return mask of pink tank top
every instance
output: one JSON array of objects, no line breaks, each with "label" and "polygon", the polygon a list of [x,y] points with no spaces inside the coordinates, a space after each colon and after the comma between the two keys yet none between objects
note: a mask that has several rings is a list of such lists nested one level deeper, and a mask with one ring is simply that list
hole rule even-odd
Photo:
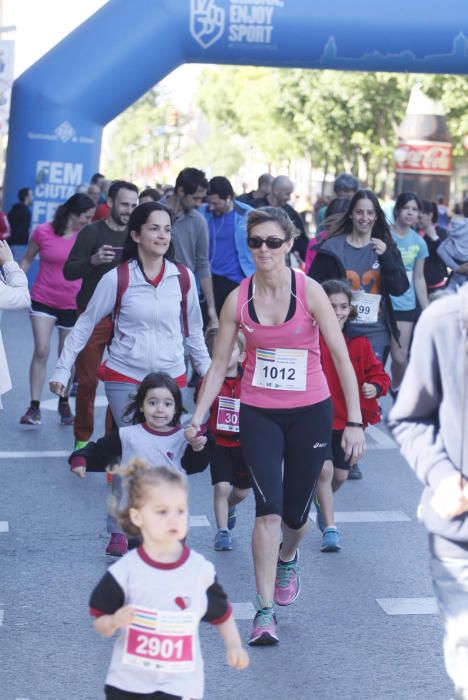
[{"label": "pink tank top", "polygon": [[294,271],[296,283],[296,308],[293,317],[284,323],[272,326],[266,326],[253,321],[249,312],[249,289],[250,277],[241,281],[237,306],[237,322],[246,339],[246,352],[247,356],[241,384],[240,399],[242,403],[260,408],[275,409],[286,409],[312,405],[330,397],[327,381],[321,367],[319,340],[319,328],[307,310],[306,289],[306,277],[301,271]]}]

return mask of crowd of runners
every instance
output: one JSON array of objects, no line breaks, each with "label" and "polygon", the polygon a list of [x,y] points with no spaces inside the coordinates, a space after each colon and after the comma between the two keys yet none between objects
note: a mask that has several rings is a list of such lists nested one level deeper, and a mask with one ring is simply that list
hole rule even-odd
[{"label": "crowd of runners", "polygon": [[[22,425],[41,426],[41,400],[47,379],[58,401],[59,420],[74,432],[69,461],[71,472],[84,479],[86,472],[106,472],[112,484],[106,553],[116,559],[90,596],[96,631],[105,636],[117,635],[105,689],[106,698],[203,698],[203,671],[197,626],[202,619],[216,625],[225,643],[228,663],[241,670],[249,664],[226,596],[210,562],[187,546],[187,477],[210,469],[216,527],[214,550],[231,551],[239,504],[253,491],[255,508],[252,548],[256,588],[256,612],[248,645],[261,646],[279,643],[278,606],[290,606],[301,592],[299,546],[308,529],[310,508],[315,508],[323,553],[339,552],[342,545],[334,517],[334,494],[348,478],[363,478],[359,462],[365,452],[365,428],[382,420],[379,399],[389,392],[396,404],[410,357],[415,323],[434,297],[462,288],[468,272],[459,219],[449,223],[448,231],[437,224],[438,208],[409,191],[398,195],[391,213],[383,209],[377,196],[346,173],[336,178],[334,198],[316,212],[314,234],[290,204],[294,185],[287,176],[261,175],[257,189],[237,198],[228,179],[220,175],[208,181],[201,169],[184,168],[172,187],[139,189],[125,179],[109,182],[99,173],[57,209],[54,218],[24,235],[31,190],[19,190],[22,232],[12,217],[12,247],[0,240],[0,308],[29,306],[34,348],[30,369],[30,403],[19,420]],[[103,381],[108,402],[106,425],[94,425],[94,405],[98,382]],[[53,327],[58,326],[59,355],[52,377],[45,377]],[[11,386],[3,350],[0,354],[0,395]],[[37,255],[40,263],[28,295],[26,275]],[[193,388],[195,407],[191,416],[182,415]],[[76,394],[75,416],[68,400]]]}]

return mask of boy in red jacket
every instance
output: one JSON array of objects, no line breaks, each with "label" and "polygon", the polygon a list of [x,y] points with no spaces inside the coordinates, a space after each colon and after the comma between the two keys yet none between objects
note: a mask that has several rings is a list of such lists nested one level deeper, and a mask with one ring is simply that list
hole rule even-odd
[{"label": "boy in red jacket", "polygon": [[[210,465],[211,477],[214,490],[214,507],[217,529],[214,545],[216,551],[229,551],[233,549],[231,532],[236,522],[236,505],[246,498],[250,485],[249,474],[241,453],[239,429],[239,415],[241,374],[240,369],[245,357],[245,337],[239,332],[232,352],[225,379],[219,395],[211,407],[207,426],[215,438]],[[206,332],[205,339],[208,350],[211,356],[217,329]]]},{"label": "boy in red jacket", "polygon": [[[333,404],[333,428],[330,459],[325,461],[317,487],[317,495],[315,503],[317,510],[317,525],[323,534],[321,552],[337,551],[341,548],[339,534],[334,521],[333,494],[348,478],[350,466],[345,459],[341,443],[344,428],[348,419],[345,400],[332,357],[325,342],[321,336],[320,343],[322,367],[328,382]],[[335,312],[347,345],[350,358],[355,371],[360,391],[360,401],[364,428],[381,420],[381,412],[377,398],[386,394],[390,386],[390,378],[386,373],[382,364],[375,356],[369,341],[364,335],[348,339],[344,329],[346,322],[353,319],[357,312],[351,304],[351,291],[346,280],[329,280],[322,285],[329,298]]]}]

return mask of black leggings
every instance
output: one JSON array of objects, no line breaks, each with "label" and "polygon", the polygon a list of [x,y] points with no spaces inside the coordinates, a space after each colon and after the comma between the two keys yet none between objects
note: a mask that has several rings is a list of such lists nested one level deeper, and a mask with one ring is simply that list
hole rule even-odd
[{"label": "black leggings", "polygon": [[160,691],[155,691],[154,693],[146,694],[135,693],[119,689],[112,686],[105,685],[106,700],[181,700],[180,696],[177,696]]},{"label": "black leggings", "polygon": [[252,484],[256,501],[256,517],[273,514],[280,515],[287,526],[297,531],[306,523],[317,483],[324,461],[327,457],[332,429],[332,404],[330,398],[319,403],[300,409],[294,409],[282,412],[274,412],[241,404],[240,409],[240,430],[242,451],[252,477]]}]

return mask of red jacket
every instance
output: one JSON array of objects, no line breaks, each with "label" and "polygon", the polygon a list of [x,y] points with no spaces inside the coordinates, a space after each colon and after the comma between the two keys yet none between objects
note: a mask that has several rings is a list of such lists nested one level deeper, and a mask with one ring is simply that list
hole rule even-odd
[{"label": "red jacket", "polygon": [[[360,392],[360,402],[364,426],[377,423],[381,420],[381,411],[377,399],[364,399],[361,388],[364,382],[378,385],[380,389],[379,397],[386,394],[390,386],[390,379],[380,361],[375,357],[370,341],[362,335],[351,339],[344,335],[352,365],[355,371]],[[334,416],[333,425],[333,430],[344,430],[348,418],[345,400],[337,372],[330,352],[321,335],[320,343],[322,367],[328,383],[332,399]]]},{"label": "red jacket", "polygon": [[[240,446],[239,432],[235,430],[222,430],[217,427],[218,422],[219,402],[220,398],[224,397],[238,400],[240,396],[241,378],[240,372],[236,377],[226,377],[218,396],[211,406],[209,418],[207,424],[209,430],[215,438],[216,444],[227,447],[236,447]],[[230,423],[234,417],[234,425],[231,427],[238,427],[238,412],[236,416],[232,411],[228,411]],[[196,403],[201,381],[195,393],[194,399]],[[226,413],[220,413],[220,419],[223,420],[222,416],[224,415],[224,419],[227,424]]]}]

